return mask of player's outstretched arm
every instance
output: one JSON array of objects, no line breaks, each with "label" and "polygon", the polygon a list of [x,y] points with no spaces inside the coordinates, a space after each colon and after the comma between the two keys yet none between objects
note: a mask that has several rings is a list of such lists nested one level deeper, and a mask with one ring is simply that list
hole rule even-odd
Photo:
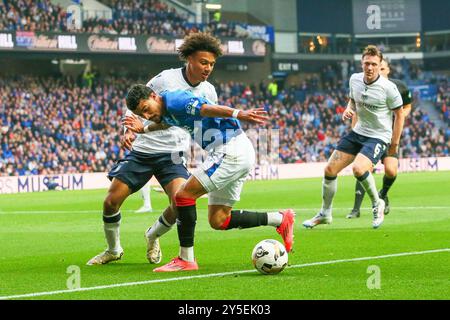
[{"label": "player's outstretched arm", "polygon": [[240,110],[232,108],[227,106],[203,104],[200,111],[200,115],[203,117],[214,117],[229,118],[233,117],[246,122],[257,124],[265,124],[268,119],[267,112],[262,108],[258,108],[247,110]]},{"label": "player's outstretched arm", "polygon": [[144,126],[144,125],[140,119],[134,115],[130,115],[125,117],[122,122],[123,125],[132,132],[140,134],[149,132],[154,131],[167,129],[170,126],[164,123],[152,123],[146,126]]}]

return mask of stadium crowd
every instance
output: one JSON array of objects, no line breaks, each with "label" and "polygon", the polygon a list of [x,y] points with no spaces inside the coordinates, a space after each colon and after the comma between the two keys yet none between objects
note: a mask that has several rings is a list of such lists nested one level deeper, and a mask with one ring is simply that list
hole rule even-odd
[{"label": "stadium crowd", "polygon": [[[83,82],[61,77],[12,76],[0,78],[0,175],[17,175],[107,171],[115,161],[124,155],[124,151],[119,147],[120,121],[125,110],[124,98],[130,85],[140,80],[105,77],[92,82]],[[342,122],[341,116],[346,104],[346,89],[336,88],[317,91],[317,79],[311,78],[298,85],[281,90],[274,95],[269,82],[249,85],[237,82],[215,83],[219,96],[220,103],[239,108],[263,107],[270,113],[270,131],[279,133],[279,162],[284,163],[292,163],[324,161],[329,157],[339,139],[348,128],[349,123]],[[404,157],[435,156],[449,156],[449,132],[434,126],[427,114],[415,107],[411,116],[407,121],[399,154]],[[250,137],[256,142],[257,130],[249,130]],[[262,162],[269,159],[258,159]]]},{"label": "stadium crowd", "polygon": [[0,0],[0,30],[34,31],[81,32],[128,35],[149,34],[181,37],[191,32],[202,31],[208,32],[221,37],[245,37],[249,34],[238,31],[234,22],[224,22],[213,19],[208,23],[199,24],[188,21],[188,17],[167,6],[167,4],[157,0],[116,0],[102,1],[112,9],[112,19],[93,17],[84,19],[81,28],[77,28],[70,16],[61,6],[53,4],[50,0],[40,0],[36,1],[26,0]]},{"label": "stadium crowd", "polygon": [[2,175],[16,175],[105,171],[109,167],[118,159],[124,155],[119,146],[118,126],[123,110],[122,100],[129,84],[118,79],[104,79],[95,89],[79,85],[69,79],[42,78],[26,76],[14,78],[1,78],[0,83],[1,166],[0,171]]},{"label": "stadium crowd", "polygon": [[450,88],[448,84],[448,79],[441,79],[439,82],[436,102],[436,106],[441,113],[441,119],[448,125],[446,126],[450,126]]}]

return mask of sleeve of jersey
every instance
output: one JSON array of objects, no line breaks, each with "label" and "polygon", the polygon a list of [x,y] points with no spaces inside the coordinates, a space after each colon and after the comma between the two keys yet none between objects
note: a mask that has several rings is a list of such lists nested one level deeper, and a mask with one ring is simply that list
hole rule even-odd
[{"label": "sleeve of jersey", "polygon": [[175,115],[183,116],[182,115],[200,116],[200,111],[203,104],[209,103],[207,99],[195,96],[191,93],[186,91],[178,91],[170,93],[172,94],[170,101],[172,102],[166,106],[169,112]]},{"label": "sleeve of jersey", "polygon": [[164,88],[163,83],[163,78],[161,73],[151,79],[146,85],[148,87],[158,94],[159,94],[166,89]]},{"label": "sleeve of jersey", "polygon": [[349,80],[349,97],[350,99],[354,99],[354,97],[352,87],[352,83],[353,75],[352,75]]},{"label": "sleeve of jersey", "polygon": [[200,112],[202,107],[202,105],[209,103],[207,99],[199,97],[192,96],[191,98],[186,101],[185,106],[185,110],[186,114],[194,116],[200,116]]},{"label": "sleeve of jersey", "polygon": [[387,92],[387,104],[389,108],[389,109],[394,110],[399,108],[403,106],[403,101],[401,95],[399,91],[395,85],[391,86],[389,86]]}]

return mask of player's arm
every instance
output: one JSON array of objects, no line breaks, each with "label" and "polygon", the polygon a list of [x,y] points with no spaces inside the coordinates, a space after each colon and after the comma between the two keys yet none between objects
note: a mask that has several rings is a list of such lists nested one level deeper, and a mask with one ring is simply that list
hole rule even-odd
[{"label": "player's arm", "polygon": [[405,118],[409,116],[408,115],[411,113],[412,108],[412,104],[410,103],[411,104],[407,104],[403,106],[403,113]]},{"label": "player's arm", "polygon": [[170,127],[171,126],[163,122],[159,123],[152,123],[145,126],[142,122],[138,117],[134,115],[130,115],[125,117],[122,122],[123,125],[132,132],[140,134],[145,133],[151,132],[153,131],[164,130]]},{"label": "player's arm", "polygon": [[[347,106],[342,116],[342,118],[344,121],[348,119],[352,119],[352,129],[353,127],[353,116],[356,115],[356,107],[354,99],[350,98],[348,102]],[[356,120],[355,123],[356,125]]]},{"label": "player's arm", "polygon": [[200,116],[205,117],[235,118],[244,121],[256,124],[265,124],[268,119],[266,111],[262,108],[258,108],[247,110],[242,110],[236,109],[226,106],[219,105],[203,104],[200,109]]},{"label": "player's arm", "polygon": [[401,95],[396,84],[393,86],[388,86],[386,91],[387,95],[387,99],[386,102],[388,106],[394,113],[394,118],[393,131],[391,140],[391,144],[388,151],[388,155],[394,155],[398,153],[399,144],[404,124],[405,116],[403,109],[403,105],[410,101],[403,101],[402,95]]},{"label": "player's arm", "polygon": [[358,117],[356,113],[354,113],[352,117],[351,124],[351,125],[352,130],[355,126],[358,120]]},{"label": "player's arm", "polygon": [[[132,148],[132,144],[136,138],[135,134],[124,126],[123,127],[123,132],[121,136],[120,137],[120,144],[123,149],[131,150]],[[131,115],[132,113],[131,111],[127,110],[126,115]]]},{"label": "player's arm", "polygon": [[398,85],[397,87],[401,94],[402,99],[403,103],[403,111],[405,118],[410,114],[412,107],[412,93],[404,82],[401,82],[399,87]]},{"label": "player's arm", "polygon": [[394,119],[393,132],[390,147],[388,151],[388,155],[394,155],[398,153],[399,144],[404,125],[405,115],[403,111],[403,107],[401,107],[394,110]]}]

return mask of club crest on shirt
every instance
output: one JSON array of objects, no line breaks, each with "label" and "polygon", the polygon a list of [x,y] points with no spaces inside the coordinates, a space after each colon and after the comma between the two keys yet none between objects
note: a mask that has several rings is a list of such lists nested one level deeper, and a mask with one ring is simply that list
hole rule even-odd
[{"label": "club crest on shirt", "polygon": [[196,99],[191,99],[188,104],[187,104],[185,108],[186,108],[186,113],[193,115],[195,115],[195,111],[196,107],[199,103],[200,102]]}]

